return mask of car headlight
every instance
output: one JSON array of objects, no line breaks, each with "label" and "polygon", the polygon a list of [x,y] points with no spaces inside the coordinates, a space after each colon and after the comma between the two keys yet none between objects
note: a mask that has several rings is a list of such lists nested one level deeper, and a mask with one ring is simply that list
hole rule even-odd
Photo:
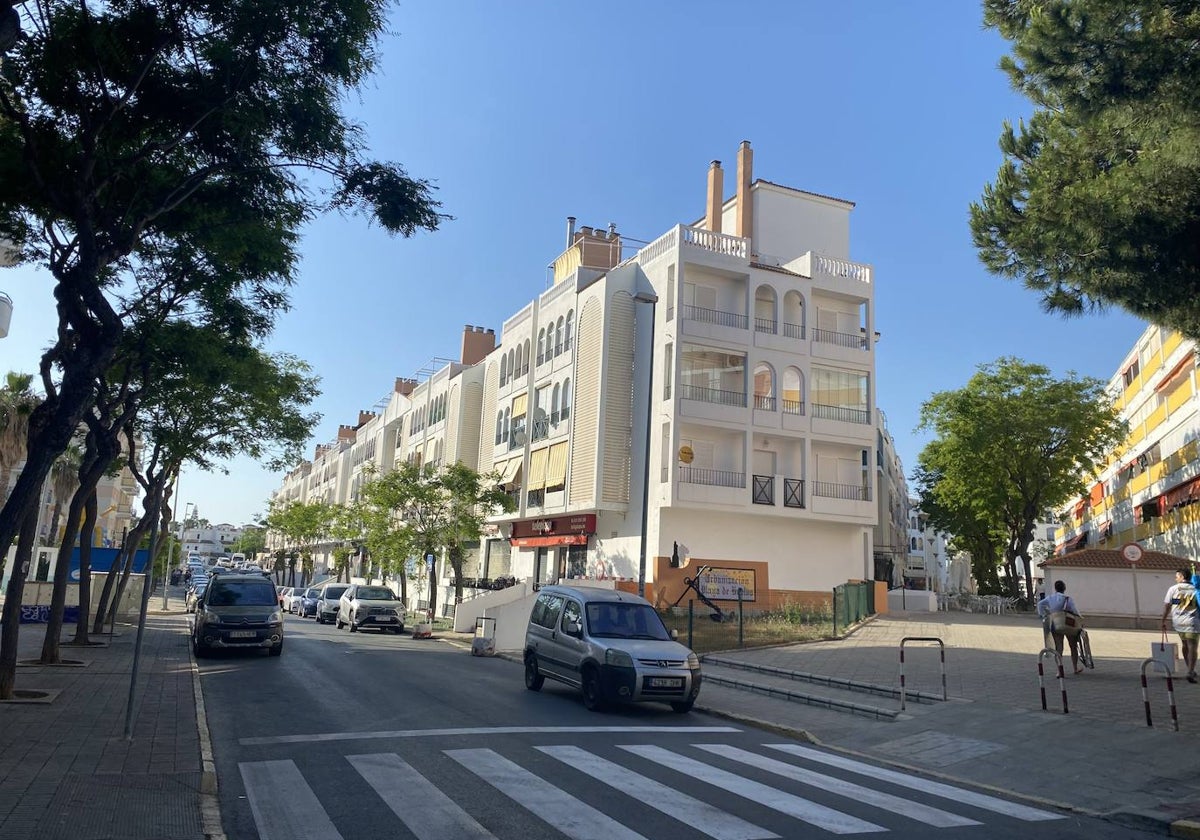
[{"label": "car headlight", "polygon": [[271,614],[268,618],[267,623],[270,625],[274,625],[281,624],[283,620],[281,612],[277,611]]},{"label": "car headlight", "polygon": [[606,664],[611,666],[632,668],[634,663],[629,653],[625,651],[616,649],[607,649],[605,653],[605,660]]},{"label": "car headlight", "polygon": [[204,624],[209,624],[216,625],[221,623],[221,617],[215,613],[210,612],[206,612],[202,615],[201,622]]},{"label": "car headlight", "polygon": [[700,663],[699,659],[695,653],[689,653],[687,659],[687,667],[692,670],[700,668]]}]

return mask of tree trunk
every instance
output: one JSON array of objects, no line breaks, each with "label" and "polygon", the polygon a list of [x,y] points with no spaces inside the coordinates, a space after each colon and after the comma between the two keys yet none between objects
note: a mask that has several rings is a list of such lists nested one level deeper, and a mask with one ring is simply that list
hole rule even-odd
[{"label": "tree trunk", "polygon": [[[48,531],[49,538],[52,544],[58,532],[58,525],[61,517],[62,505],[61,500],[56,497],[55,503],[53,507],[52,517]],[[64,537],[69,530],[69,526],[64,532]]]},{"label": "tree trunk", "polygon": [[1034,603],[1033,588],[1034,582],[1032,576],[1032,564],[1029,556],[1022,556],[1021,559],[1025,573],[1026,589],[1026,598],[1028,603]]},{"label": "tree trunk", "polygon": [[448,551],[448,558],[454,574],[454,579],[455,605],[462,604],[463,600],[463,585],[462,581],[463,575],[463,558],[461,545],[455,544],[450,547]]},{"label": "tree trunk", "polygon": [[[91,533],[83,534],[79,530],[84,505],[88,497],[94,495],[95,489],[108,464],[96,453],[79,471],[79,485],[69,504],[67,520],[55,567],[50,611],[40,659],[41,664],[57,664],[61,662],[60,646],[69,574],[70,558],[77,534],[81,547],[84,542],[91,543]],[[55,514],[62,506],[57,504]],[[57,534],[56,527],[50,531]]]},{"label": "tree trunk", "polygon": [[36,510],[28,511],[20,527],[16,553],[6,592],[5,604],[0,622],[0,700],[11,700],[14,695],[20,617],[24,583],[30,562],[36,537],[37,521]]},{"label": "tree trunk", "polygon": [[432,621],[436,614],[437,589],[436,568],[436,555],[433,564],[428,563],[429,552],[424,559],[428,567],[428,580],[430,591],[428,606],[428,610],[429,620]]},{"label": "tree trunk", "polygon": [[[88,626],[90,615],[91,582],[91,539],[80,539],[79,611],[73,645],[90,645]],[[98,510],[97,494],[93,488],[85,503],[85,510],[81,534],[92,534],[95,526]]]}]

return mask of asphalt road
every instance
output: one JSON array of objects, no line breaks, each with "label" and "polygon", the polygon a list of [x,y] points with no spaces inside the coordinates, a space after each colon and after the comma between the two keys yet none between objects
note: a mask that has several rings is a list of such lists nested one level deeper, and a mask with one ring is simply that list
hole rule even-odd
[{"label": "asphalt road", "polygon": [[621,707],[601,713],[586,712],[576,692],[549,682],[539,694],[524,689],[520,665],[505,660],[472,657],[465,651],[434,640],[342,630],[288,615],[283,656],[273,659],[264,652],[231,652],[199,662],[209,728],[213,738],[224,828],[230,840],[357,840],[361,838],[479,838],[609,840],[624,838],[789,838],[888,832],[897,838],[1131,838],[1155,836],[1108,823],[1010,802],[979,791],[943,785],[700,713],[676,714],[666,706]]}]

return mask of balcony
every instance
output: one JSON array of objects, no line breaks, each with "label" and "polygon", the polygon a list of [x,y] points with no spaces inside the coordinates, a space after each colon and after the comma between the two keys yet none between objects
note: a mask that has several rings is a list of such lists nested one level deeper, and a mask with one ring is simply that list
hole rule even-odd
[{"label": "balcony", "polygon": [[749,258],[749,240],[728,234],[718,233],[701,228],[695,227],[680,226],[679,231],[682,244],[701,250],[745,260]]},{"label": "balcony", "polygon": [[804,340],[806,332],[805,327],[801,325],[784,322],[782,325],[781,333],[784,337]]},{"label": "balcony", "polygon": [[680,384],[679,389],[679,395],[681,399],[703,402],[735,407],[746,407],[746,396],[744,392],[736,392],[697,386],[688,384]]},{"label": "balcony", "polygon": [[863,409],[850,408],[821,404],[814,404],[813,416],[820,419],[831,420],[845,423],[864,424],[870,424],[870,411]]},{"label": "balcony", "polygon": [[821,497],[849,501],[858,501],[867,502],[871,501],[870,487],[858,485],[850,485],[827,482],[815,481],[812,490],[814,497]]},{"label": "balcony", "polygon": [[753,398],[753,405],[756,410],[772,412],[776,411],[777,405],[777,401],[776,397],[768,395],[763,395],[755,394]]},{"label": "balcony", "polygon": [[816,343],[822,343],[854,349],[864,350],[868,349],[867,339],[864,333],[849,334],[817,328],[812,331],[812,340]]},{"label": "balcony", "polygon": [[531,425],[531,441],[536,442],[544,439],[549,436],[551,425],[551,417],[534,420]]},{"label": "balcony", "polygon": [[694,484],[718,487],[745,488],[745,473],[741,472],[700,468],[682,465],[679,468],[679,482],[686,484]]},{"label": "balcony", "polygon": [[755,331],[759,333],[773,334],[777,333],[778,323],[775,319],[755,317],[754,321],[755,325]]},{"label": "balcony", "polygon": [[801,508],[805,508],[804,497],[804,480],[800,479],[784,478],[784,507]]},{"label": "balcony", "polygon": [[804,415],[805,411],[804,401],[800,400],[794,400],[783,398],[780,402],[783,413],[794,415]]},{"label": "balcony", "polygon": [[681,317],[686,321],[691,321],[734,329],[743,330],[748,328],[748,315],[690,305],[682,305],[681,310]]},{"label": "balcony", "polygon": [[775,503],[775,476],[754,474],[752,477],[752,503],[759,505],[768,505],[773,506]]}]

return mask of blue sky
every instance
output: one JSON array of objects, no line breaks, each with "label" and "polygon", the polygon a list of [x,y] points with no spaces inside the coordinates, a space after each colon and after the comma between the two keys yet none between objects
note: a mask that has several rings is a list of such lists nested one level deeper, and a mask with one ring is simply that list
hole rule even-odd
[{"label": "blue sky", "polygon": [[[955,0],[909,4],[856,0],[841,2],[605,2],[439,0],[396,5],[381,50],[379,74],[346,107],[364,127],[373,153],[435,183],[445,211],[456,217],[436,233],[396,240],[358,218],[327,217],[310,225],[292,305],[267,347],[304,357],[322,378],[321,422],[306,454],[389,393],[395,376],[412,376],[434,357],[457,358],[464,323],[495,327],[546,287],[546,266],[563,248],[567,215],[649,241],[673,225],[703,216],[707,163],[718,158],[731,174],[739,141],[752,141],[756,177],[857,202],[851,221],[851,258],[876,268],[877,397],[909,475],[925,439],[914,432],[921,405],[935,391],[961,387],[980,364],[1007,355],[1108,380],[1145,325],[1119,312],[1067,321],[1041,313],[1036,295],[984,271],[970,242],[966,211],[1002,162],[996,143],[1004,119],[1017,120],[1031,111],[996,67],[1006,45],[994,32],[983,30],[980,4]],[[47,274],[24,267],[0,272],[0,287],[16,301],[11,334],[0,345],[0,367],[32,372],[55,329]],[[180,495],[212,520],[240,523],[261,512],[281,477],[240,459],[225,474],[184,471]]]}]

